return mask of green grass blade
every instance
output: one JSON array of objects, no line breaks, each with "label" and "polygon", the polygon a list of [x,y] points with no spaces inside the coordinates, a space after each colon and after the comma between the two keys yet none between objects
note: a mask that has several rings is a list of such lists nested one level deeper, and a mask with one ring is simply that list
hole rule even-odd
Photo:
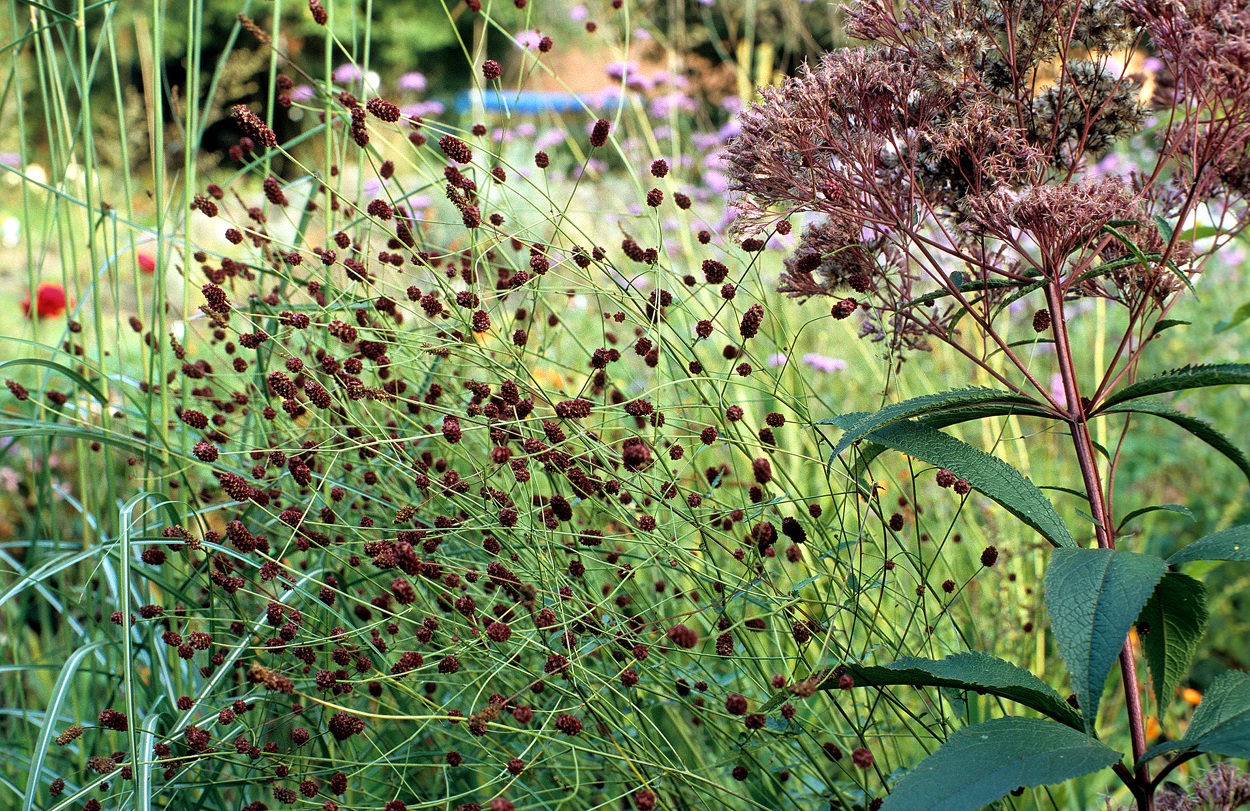
[{"label": "green grass blade", "polygon": [[56,726],[51,720],[57,717],[70,691],[75,674],[86,657],[105,645],[106,641],[98,641],[78,648],[71,652],[62,668],[48,700],[44,716],[46,720],[37,738],[32,757],[31,765],[27,780],[25,793],[21,807],[22,811],[33,811],[35,798],[40,795],[39,788],[39,779],[50,745],[58,733]]}]

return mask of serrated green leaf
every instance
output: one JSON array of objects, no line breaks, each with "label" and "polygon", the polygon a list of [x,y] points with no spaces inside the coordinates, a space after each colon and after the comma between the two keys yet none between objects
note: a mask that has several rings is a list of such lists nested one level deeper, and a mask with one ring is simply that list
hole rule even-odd
[{"label": "serrated green leaf", "polygon": [[1186,546],[1168,558],[1167,563],[1173,565],[1196,560],[1205,560],[1250,561],[1250,525],[1243,525],[1223,530],[1206,536]]},{"label": "serrated green leaf", "polygon": [[[908,420],[896,423],[867,434],[866,439],[951,471],[1041,534],[1055,546],[1070,547],[1076,545],[1069,531],[1051,503],[1037,486],[1005,462],[921,422]],[[855,415],[842,415],[849,418]]]},{"label": "serrated green leaf", "polygon": [[1161,417],[1181,427],[1222,454],[1236,465],[1250,481],[1250,462],[1241,450],[1236,446],[1222,433],[1203,420],[1190,416],[1157,401],[1145,400],[1134,400],[1109,409],[1097,411],[1097,416],[1113,413],[1141,413]]},{"label": "serrated green leaf", "polygon": [[1109,396],[1098,408],[1098,412],[1106,411],[1113,406],[1136,399],[1168,392],[1222,385],[1250,383],[1250,364],[1229,363],[1197,366],[1189,366],[1167,371],[1129,385]]},{"label": "serrated green leaf", "polygon": [[1192,520],[1196,520],[1190,510],[1186,506],[1175,504],[1166,504],[1162,505],[1154,505],[1141,508],[1134,510],[1125,516],[1118,526],[1120,531],[1135,518],[1142,515],[1157,511],[1166,511],[1175,512],[1186,516]]},{"label": "serrated green leaf", "polygon": [[[1167,706],[1188,669],[1199,640],[1204,632],[1208,617],[1205,588],[1201,582],[1189,576],[1175,572],[1167,572],[1156,587],[1136,621],[1144,655],[1149,668],[1160,715]],[[1143,633],[1142,623],[1148,623],[1149,631]]]},{"label": "serrated green leaf", "polygon": [[854,442],[875,431],[895,423],[932,413],[964,406],[990,404],[1001,406],[1025,405],[1036,406],[1034,401],[1007,391],[980,387],[972,387],[924,395],[891,405],[863,417],[845,431],[832,453],[836,456]]},{"label": "serrated green leaf", "polygon": [[1154,325],[1151,331],[1151,337],[1155,336],[1167,329],[1177,326],[1190,325],[1191,322],[1175,319],[1162,319]]},{"label": "serrated green leaf", "polygon": [[1139,762],[1143,762],[1163,753],[1176,750],[1203,752],[1238,758],[1250,758],[1250,672],[1226,672],[1216,679],[1204,695],[1192,718],[1184,736],[1180,740],[1166,742],[1146,751]]},{"label": "serrated green leaf", "polygon": [[[1053,419],[1054,415],[1042,409],[1016,405],[1006,406],[990,404],[982,404],[957,408],[921,417],[916,421],[937,429],[983,418],[1010,416],[1032,416]],[[883,445],[865,440],[857,447],[858,453],[851,475],[855,481],[860,481],[873,461],[888,448]],[[820,420],[815,424],[832,424],[845,429],[854,425],[857,420],[866,417],[870,412],[852,412],[846,414]],[[837,457],[831,455],[826,465],[831,469]],[[870,491],[861,485],[861,495],[868,497]]]},{"label": "serrated green leaf", "polygon": [[[905,657],[885,666],[866,666],[847,664],[847,671],[855,681],[856,687],[897,685],[932,686],[992,694],[1027,706],[1077,730],[1084,730],[1081,715],[1052,688],[1026,669],[980,651],[963,651],[939,660]],[[836,680],[828,679],[819,689],[836,689]]]},{"label": "serrated green leaf", "polygon": [[1159,557],[1111,549],[1072,548],[1053,551],[1045,579],[1045,600],[1057,647],[1067,666],[1072,686],[1085,721],[1086,731],[1092,734],[1106,678],[1122,647],[1129,630],[1166,570],[1166,563]]},{"label": "serrated green leaf", "polygon": [[1020,787],[1032,787],[1058,783],[1108,767],[1121,760],[1120,753],[1080,732],[1049,720],[1012,717],[1006,717],[963,728],[953,733],[941,747],[922,761],[895,784],[882,806],[882,811],[974,811]]}]

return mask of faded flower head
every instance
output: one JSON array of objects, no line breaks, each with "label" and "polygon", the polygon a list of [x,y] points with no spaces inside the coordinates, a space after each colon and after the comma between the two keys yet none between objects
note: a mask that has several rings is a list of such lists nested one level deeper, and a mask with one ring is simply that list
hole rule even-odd
[{"label": "faded flower head", "polygon": [[[1006,15],[997,2],[889,4],[866,0],[848,8],[848,32],[868,45],[833,52],[777,87],[761,88],[759,100],[740,113],[740,130],[725,155],[736,218],[731,231],[742,241],[757,239],[796,214],[808,214],[808,224],[786,265],[778,290],[800,299],[815,295],[844,296],[846,287],[866,295],[863,335],[898,349],[925,346],[924,335],[951,340],[949,312],[926,295],[936,289],[952,295],[951,267],[976,280],[1000,277],[1021,286],[1040,274],[1060,286],[1064,298],[1098,294],[1135,308],[1158,309],[1195,269],[1188,243],[1157,232],[1156,216],[1171,221],[1220,194],[1236,198],[1250,189],[1250,59],[1225,39],[1250,30],[1250,2],[1113,2],[1109,0],[1026,0]],[[1148,125],[1138,76],[1109,56],[1148,36],[1159,45],[1179,84],[1177,99],[1189,107],[1160,130],[1157,171],[1147,166],[1125,178],[1090,172],[1099,159]],[[978,300],[992,308],[1005,298],[988,291]]]}]

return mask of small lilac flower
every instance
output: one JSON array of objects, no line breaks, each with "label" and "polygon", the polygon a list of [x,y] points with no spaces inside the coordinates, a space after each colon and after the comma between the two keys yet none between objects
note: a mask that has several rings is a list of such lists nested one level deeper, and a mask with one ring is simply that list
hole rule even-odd
[{"label": "small lilac flower", "polygon": [[299,103],[304,103],[312,100],[315,96],[315,92],[312,87],[306,84],[302,84],[293,88],[290,94],[293,101]]},{"label": "small lilac flower", "polygon": [[705,173],[704,178],[704,184],[713,192],[719,194],[723,194],[729,190],[729,177],[722,172],[716,171],[710,171]]},{"label": "small lilac flower", "polygon": [[537,132],[537,127],[531,122],[523,122],[516,127],[516,132],[518,137],[525,139],[533,138]]},{"label": "small lilac flower", "polygon": [[821,355],[816,353],[808,353],[803,356],[802,361],[814,369],[823,372],[831,372],[843,370],[847,367],[846,361]]},{"label": "small lilac flower", "polygon": [[654,98],[649,106],[649,111],[652,116],[663,119],[668,117],[670,113],[674,111],[692,113],[698,110],[698,103],[685,93],[673,92]]},{"label": "small lilac flower", "polygon": [[1051,376],[1050,383],[1050,393],[1051,397],[1061,404],[1066,403],[1066,397],[1063,386],[1062,377],[1058,372]]},{"label": "small lilac flower", "polygon": [[418,92],[424,91],[427,85],[426,77],[422,73],[413,71],[402,75],[398,81],[398,87],[403,90]]},{"label": "small lilac flower", "polygon": [[543,36],[539,31],[530,29],[520,32],[515,38],[518,47],[524,50],[532,50],[536,49]]},{"label": "small lilac flower", "polygon": [[535,149],[546,150],[563,143],[566,139],[568,135],[565,130],[558,128],[552,128],[544,133],[535,140]]},{"label": "small lilac flower", "polygon": [[768,356],[767,361],[768,365],[772,367],[778,367],[786,365],[788,361],[788,356],[783,353],[775,353]]},{"label": "small lilac flower", "polygon": [[638,63],[632,60],[611,62],[605,67],[605,71],[608,77],[616,81],[620,81],[636,73],[638,69]]},{"label": "small lilac flower", "polygon": [[581,22],[587,19],[589,13],[585,7],[580,5],[571,9],[569,13],[570,19],[575,22]]},{"label": "small lilac flower", "polygon": [[21,161],[19,153],[13,152],[2,152],[0,155],[0,164],[7,166],[15,167],[19,166]]},{"label": "small lilac flower", "polygon": [[387,184],[377,177],[371,177],[365,181],[362,188],[363,194],[367,197],[377,197]]},{"label": "small lilac flower", "polygon": [[401,108],[401,114],[407,117],[437,117],[442,115],[445,111],[445,105],[441,102],[434,100],[429,100],[406,106]]},{"label": "small lilac flower", "polygon": [[647,42],[652,40],[652,35],[649,30],[642,28],[638,28],[634,30],[633,35],[634,40],[641,42]]},{"label": "small lilac flower", "polygon": [[629,89],[639,93],[647,93],[654,89],[654,82],[648,77],[641,74],[632,74],[627,79],[626,84]]},{"label": "small lilac flower", "polygon": [[333,71],[332,76],[333,80],[338,83],[349,83],[360,80],[364,77],[359,67],[352,63],[347,63],[340,66]]},{"label": "small lilac flower", "polygon": [[717,134],[722,142],[726,142],[735,137],[741,134],[741,120],[737,117],[733,118],[719,129]]}]

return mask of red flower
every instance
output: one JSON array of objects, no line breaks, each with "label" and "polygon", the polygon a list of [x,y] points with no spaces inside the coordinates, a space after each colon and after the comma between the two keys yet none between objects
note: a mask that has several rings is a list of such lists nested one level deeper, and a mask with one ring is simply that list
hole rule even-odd
[{"label": "red flower", "polygon": [[34,306],[32,312],[32,296],[28,293],[21,304],[26,318],[39,319],[56,317],[62,315],[66,310],[69,304],[65,291],[61,284],[53,282],[42,282],[37,286],[34,296]]},{"label": "red flower", "polygon": [[137,261],[141,272],[151,275],[155,273],[156,265],[156,259],[154,255],[147,251],[141,251],[137,253]]}]

